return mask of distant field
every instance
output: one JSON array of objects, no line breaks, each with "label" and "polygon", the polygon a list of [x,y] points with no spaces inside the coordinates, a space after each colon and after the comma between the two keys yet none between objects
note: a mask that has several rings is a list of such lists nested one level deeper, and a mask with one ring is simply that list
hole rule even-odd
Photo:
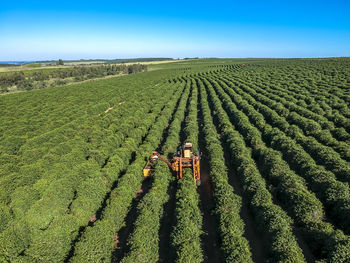
[{"label": "distant field", "polygon": [[0,72],[4,72],[21,71],[30,70],[47,69],[64,68],[68,66],[43,66],[33,67],[29,67],[25,65],[22,66],[4,67],[0,67]]},{"label": "distant field", "polygon": [[[160,64],[169,63],[180,62],[183,60],[177,60],[173,59],[173,60],[155,61],[139,62],[146,65],[151,65]],[[131,62],[129,63],[122,63],[127,65],[130,64],[136,64]]]},{"label": "distant field", "polygon": [[[51,69],[64,68],[78,66],[85,65],[89,65],[93,66],[95,64],[102,64],[105,62],[103,61],[92,61],[94,62],[85,61],[79,62],[81,61],[76,61],[72,62],[67,62],[62,66],[49,65],[35,66],[30,66],[31,64],[24,65],[20,66],[2,67],[0,65],[0,72],[22,71],[29,70],[42,70]],[[178,62],[182,60],[164,60],[162,61],[153,61],[139,62],[139,63],[143,64],[148,65],[160,64]],[[136,63],[138,62],[130,62],[128,63],[121,63],[127,65],[131,65]],[[117,65],[120,63],[116,64]]]},{"label": "distant field", "polygon": [[87,61],[77,61],[73,62],[65,62],[65,65],[69,65],[71,66],[78,65],[82,65],[97,64],[101,64],[105,62],[103,61],[95,61],[91,62]]},{"label": "distant field", "polygon": [[[327,59],[195,59],[143,63],[151,70],[106,79],[0,96],[0,262],[205,262],[350,262],[350,58],[331,58]],[[185,169],[183,178],[178,181],[167,165],[158,160],[152,178],[144,178],[142,171],[150,154],[156,150],[171,159],[183,142],[193,142],[195,152],[201,151],[201,186],[196,186],[191,169]]]},{"label": "distant field", "polygon": [[[92,65],[104,64],[134,64],[136,63],[149,64],[166,63],[176,61],[178,61],[170,58],[134,58],[132,59],[126,59],[104,60],[70,60],[64,61],[64,66]],[[6,64],[0,64],[0,72],[6,72],[15,70],[23,70],[32,68],[36,69],[45,68],[59,68],[63,66],[56,66],[56,61],[44,61],[40,62],[27,63],[23,65],[19,65],[9,64],[14,62],[10,62]]]},{"label": "distant field", "polygon": [[28,70],[5,72],[0,73],[0,93],[4,94],[48,88],[51,88],[55,86],[61,86],[70,83],[84,82],[93,79],[101,79],[113,76],[119,76],[122,74],[131,74],[147,70],[147,66],[142,64],[130,64],[126,65],[122,64],[96,64],[94,65],[84,66],[78,65],[71,67],[66,66],[64,67],[44,67],[33,70]]}]

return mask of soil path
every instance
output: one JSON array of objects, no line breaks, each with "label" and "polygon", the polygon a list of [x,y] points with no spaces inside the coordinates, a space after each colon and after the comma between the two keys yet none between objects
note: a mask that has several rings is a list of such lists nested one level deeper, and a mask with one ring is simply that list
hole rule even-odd
[{"label": "soil path", "polygon": [[213,197],[212,183],[210,177],[210,168],[208,162],[208,154],[205,148],[205,145],[203,129],[203,115],[201,109],[201,95],[197,85],[198,93],[197,115],[199,134],[198,138],[199,150],[202,149],[202,154],[200,162],[201,184],[198,191],[200,198],[200,207],[202,214],[203,218],[203,222],[202,229],[205,233],[201,236],[204,253],[204,262],[214,262],[214,263],[222,261],[222,254],[220,248],[220,237],[218,231],[218,221],[213,212],[215,205]]},{"label": "soil path", "polygon": [[240,213],[240,215],[243,220],[245,224],[244,235],[248,241],[251,249],[252,254],[252,258],[255,263],[262,263],[267,261],[267,257],[265,251],[264,243],[267,242],[267,238],[262,237],[259,232],[256,226],[253,218],[248,208],[249,204],[247,199],[245,196],[240,180],[237,175],[234,171],[232,165],[229,160],[230,160],[230,156],[226,149],[224,152],[226,165],[228,169],[229,181],[230,185],[234,188],[234,193],[242,197],[242,207]]},{"label": "soil path", "polygon": [[[214,208],[212,189],[209,172],[209,167],[205,153],[202,157],[200,166],[201,170],[201,184],[198,188],[198,192],[200,196],[200,207],[202,214],[203,218],[203,222],[202,229],[205,233],[201,236],[204,255],[204,262],[210,262],[217,263],[221,262],[221,257],[219,237],[217,230],[217,222],[215,216],[212,212]],[[203,147],[200,149],[204,149],[204,145],[199,145]]]},{"label": "soil path", "polygon": [[[302,249],[304,257],[308,263],[314,262],[317,260],[316,259],[312,252],[308,244],[303,235],[303,231],[297,227],[296,226],[292,226],[292,231],[300,248]],[[280,201],[275,191],[270,191],[270,192],[272,196],[273,203],[279,206],[293,219],[293,215],[289,213],[288,212],[285,205]],[[264,173],[262,168],[257,159],[256,157],[255,159],[256,163],[260,173],[264,176]],[[266,179],[267,185],[269,184],[267,180]],[[321,259],[322,258],[317,258],[317,259]]]},{"label": "soil path", "polygon": [[[244,232],[244,237],[248,240],[251,250],[252,254],[252,258],[255,263],[262,263],[267,261],[267,257],[266,252],[264,245],[267,241],[267,238],[262,236],[258,230],[256,226],[252,215],[249,210],[249,203],[244,193],[242,185],[240,179],[236,173],[231,162],[231,158],[226,145],[221,138],[221,145],[224,151],[225,162],[228,169],[228,177],[229,183],[233,188],[235,194],[239,195],[242,199],[242,207],[240,212],[240,216],[243,221],[245,225]],[[208,97],[208,101],[211,112],[216,130],[219,135],[220,133],[217,117],[213,115],[213,109],[212,102]]]}]

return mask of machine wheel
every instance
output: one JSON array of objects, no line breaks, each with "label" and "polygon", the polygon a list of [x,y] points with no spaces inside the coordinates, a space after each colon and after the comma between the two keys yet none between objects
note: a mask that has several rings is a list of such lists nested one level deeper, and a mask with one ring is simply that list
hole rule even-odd
[{"label": "machine wheel", "polygon": [[197,186],[199,187],[201,184],[201,180],[197,180],[196,183]]}]

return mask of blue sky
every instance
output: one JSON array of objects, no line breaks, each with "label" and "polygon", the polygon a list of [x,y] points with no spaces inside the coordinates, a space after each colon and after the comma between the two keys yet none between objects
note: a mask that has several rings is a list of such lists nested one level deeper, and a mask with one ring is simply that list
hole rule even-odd
[{"label": "blue sky", "polygon": [[225,1],[221,0],[211,1],[99,1],[23,1],[3,1],[0,6],[0,60],[26,60],[100,58],[163,57],[300,57],[350,56],[350,1],[299,1],[253,1]]}]

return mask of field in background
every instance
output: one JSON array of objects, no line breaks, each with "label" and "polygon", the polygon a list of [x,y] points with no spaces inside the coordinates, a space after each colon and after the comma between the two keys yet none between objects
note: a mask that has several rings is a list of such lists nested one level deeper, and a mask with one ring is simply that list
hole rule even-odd
[{"label": "field in background", "polygon": [[[0,261],[11,262],[263,262],[350,262],[350,58],[331,58],[326,59],[196,59],[167,62],[149,63],[148,71],[102,80],[0,96]],[[177,181],[166,165],[159,162],[152,178],[143,178],[142,170],[149,155],[156,150],[170,158],[182,143],[191,141],[202,153],[201,166],[202,184],[198,188],[193,180],[191,170],[186,170],[183,179]]]},{"label": "field in background", "polygon": [[121,75],[131,74],[147,70],[147,65],[141,64],[99,64],[101,65],[77,66],[71,67],[67,66],[61,67],[45,67],[42,69],[17,71],[9,72],[0,74],[0,92],[3,94],[8,94],[18,92],[50,88],[57,86],[61,86],[66,84],[87,82],[87,80],[98,79],[102,79],[113,76],[117,77]]},{"label": "field in background", "polygon": [[148,65],[153,64],[158,64],[175,62],[180,60],[164,58],[141,58],[137,59],[127,59],[105,60],[71,60],[63,61],[65,65],[56,65],[56,61],[44,61],[40,62],[28,63],[22,65],[8,64],[0,64],[0,73],[3,72],[21,71],[30,70],[40,70],[51,69],[64,68],[78,66],[94,66],[104,64],[113,64],[117,65],[120,64],[131,65],[136,63],[140,63]]}]

